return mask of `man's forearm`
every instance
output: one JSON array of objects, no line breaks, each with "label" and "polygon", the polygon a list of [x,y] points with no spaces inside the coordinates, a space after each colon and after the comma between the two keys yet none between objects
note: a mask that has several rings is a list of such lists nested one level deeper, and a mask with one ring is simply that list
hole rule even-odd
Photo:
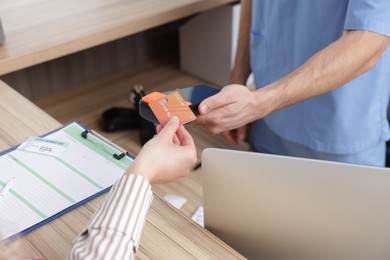
[{"label": "man's forearm", "polygon": [[251,71],[250,66],[249,52],[250,44],[251,17],[252,1],[250,0],[241,0],[241,9],[239,31],[236,54],[234,65],[231,75],[230,79],[230,83],[240,84],[245,85],[247,79]]},{"label": "man's forearm", "polygon": [[323,94],[336,88],[348,82],[367,71],[375,65],[390,42],[388,37],[376,33],[365,31],[348,31],[338,40],[313,56],[301,66],[294,71],[277,81],[257,91],[257,99],[260,103],[267,102],[267,106],[261,105],[266,109],[259,114],[259,118],[263,117],[286,106],[291,105],[306,99]]}]

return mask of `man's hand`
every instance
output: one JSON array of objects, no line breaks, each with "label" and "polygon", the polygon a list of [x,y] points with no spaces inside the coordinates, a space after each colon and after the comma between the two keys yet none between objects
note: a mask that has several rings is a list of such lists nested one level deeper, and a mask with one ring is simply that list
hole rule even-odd
[{"label": "man's hand", "polygon": [[166,123],[164,127],[159,126],[157,129],[158,134],[152,139],[146,143],[133,163],[127,171],[126,174],[135,174],[143,176],[151,183],[165,183],[174,181],[189,174],[191,168],[197,159],[195,145],[191,136],[183,126],[179,125],[179,121],[177,117],[173,117]]},{"label": "man's hand", "polygon": [[233,84],[235,85],[229,85],[225,87],[217,94],[202,101],[198,109],[200,114],[194,122],[197,125],[203,128],[208,132],[212,134],[218,134],[225,131],[235,129],[245,125],[259,118],[264,112],[262,108],[263,104],[258,104],[259,100],[255,92],[250,91],[249,89],[242,85]]}]

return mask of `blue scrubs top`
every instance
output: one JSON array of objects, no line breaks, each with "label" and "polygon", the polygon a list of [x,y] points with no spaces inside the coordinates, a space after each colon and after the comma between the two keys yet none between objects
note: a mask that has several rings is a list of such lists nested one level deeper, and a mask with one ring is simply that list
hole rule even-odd
[{"label": "blue scrubs top", "polygon": [[[252,0],[251,66],[257,88],[263,87],[282,77],[301,65],[314,54],[341,37],[343,30],[365,30],[375,32],[390,37],[390,0]],[[334,90],[317,97],[311,98],[294,105],[282,109],[264,118],[264,122],[256,121],[252,124],[250,140],[256,150],[271,150],[267,146],[272,146],[272,142],[261,134],[264,124],[281,139],[299,144],[319,152],[338,154],[346,154],[359,152],[389,139],[389,125],[387,119],[387,107],[389,99],[390,83],[390,61],[389,46],[384,53],[375,67],[348,83]]]}]

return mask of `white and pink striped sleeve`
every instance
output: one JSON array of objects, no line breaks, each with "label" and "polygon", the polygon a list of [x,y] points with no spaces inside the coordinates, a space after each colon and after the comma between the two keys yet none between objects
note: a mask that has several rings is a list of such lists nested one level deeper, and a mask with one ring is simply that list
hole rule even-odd
[{"label": "white and pink striped sleeve", "polygon": [[113,186],[109,194],[104,202],[98,209],[90,221],[85,231],[78,236],[67,259],[133,259],[135,253],[138,247],[146,215],[152,200],[153,196],[149,182],[141,176],[135,175],[125,175]]}]

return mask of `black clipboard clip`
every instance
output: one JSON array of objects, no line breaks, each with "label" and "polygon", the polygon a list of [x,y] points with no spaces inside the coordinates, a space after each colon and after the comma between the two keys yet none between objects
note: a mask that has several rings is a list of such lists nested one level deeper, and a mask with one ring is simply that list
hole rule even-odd
[{"label": "black clipboard clip", "polygon": [[[87,140],[99,146],[104,150],[110,154],[116,159],[119,160],[126,156],[127,155],[129,155],[127,151],[124,150],[107,139],[96,132],[92,130],[88,130],[88,129],[81,133],[81,136]],[[107,150],[105,146],[101,144],[90,139],[88,139],[88,135],[91,135],[95,138],[101,141],[112,148],[121,152],[120,154],[115,153],[111,153],[111,152]]]}]

